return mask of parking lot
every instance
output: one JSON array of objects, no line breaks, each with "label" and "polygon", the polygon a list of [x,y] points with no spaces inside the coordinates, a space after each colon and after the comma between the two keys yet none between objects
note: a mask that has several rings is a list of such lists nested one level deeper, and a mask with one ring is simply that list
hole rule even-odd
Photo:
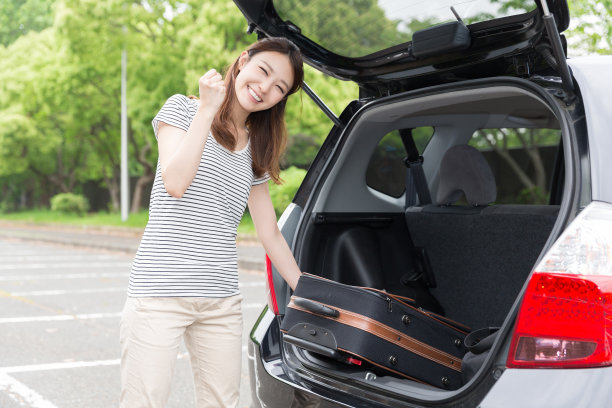
[{"label": "parking lot", "polygon": [[[132,258],[131,254],[0,238],[0,408],[33,407],[37,408],[108,407],[119,406],[119,350],[118,333],[121,310],[125,300],[128,277]],[[262,272],[242,269],[240,273],[241,290],[244,297],[243,372],[240,407],[248,407],[250,398],[246,352],[247,334],[265,304],[265,279]],[[180,350],[168,408],[193,407],[193,383],[187,354],[184,347]]]}]

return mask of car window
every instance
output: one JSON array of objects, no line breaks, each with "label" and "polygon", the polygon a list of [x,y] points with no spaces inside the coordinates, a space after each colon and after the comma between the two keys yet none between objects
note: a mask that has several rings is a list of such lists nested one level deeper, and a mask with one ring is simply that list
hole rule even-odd
[{"label": "car window", "polygon": [[494,0],[367,0],[349,2],[322,0],[274,0],[274,7],[283,21],[289,20],[299,28],[302,34],[332,52],[349,57],[361,57],[411,40],[414,32],[434,25],[457,20],[451,9],[451,5],[466,24],[490,20],[501,17],[525,13],[536,8],[536,3],[531,0],[522,1]]},{"label": "car window", "polygon": [[497,129],[479,129],[472,136],[469,144],[482,152],[493,171],[497,185],[497,204],[546,204],[550,202],[551,185],[561,137],[560,130],[556,129],[499,128]]},{"label": "car window", "polygon": [[[405,190],[405,184],[406,168],[404,163],[404,159],[407,155],[398,130],[394,130],[383,137],[380,141],[370,159],[366,174],[366,184],[370,187],[380,192],[396,198],[401,196]],[[420,127],[412,129],[413,137],[418,151],[421,155],[434,133],[434,127]]]}]

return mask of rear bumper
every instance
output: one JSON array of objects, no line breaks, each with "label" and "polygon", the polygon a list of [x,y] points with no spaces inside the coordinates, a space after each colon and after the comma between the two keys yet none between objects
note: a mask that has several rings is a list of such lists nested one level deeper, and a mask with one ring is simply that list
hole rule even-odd
[{"label": "rear bumper", "polygon": [[[265,369],[259,346],[251,340],[248,345],[249,373],[251,396],[251,408],[286,408],[291,406],[294,398],[294,388],[279,378],[284,375],[280,366],[280,359],[275,362],[267,363]],[[273,374],[267,371],[270,370]]]},{"label": "rear bumper", "polygon": [[[327,372],[312,369],[303,365],[304,360],[298,354],[294,346],[282,344],[279,319],[266,309],[262,314],[252,330],[248,347],[249,368],[252,402],[251,408],[289,408],[337,408],[341,407],[382,408],[394,407],[401,408],[432,407],[475,407],[476,403],[470,404],[440,403],[441,393],[448,395],[448,391],[436,390],[429,386],[414,383],[412,390],[416,395],[432,398],[436,394],[438,399],[422,405],[394,398],[391,393],[400,395],[404,392],[396,388],[397,380],[388,381],[383,377],[377,379],[378,386],[374,389],[360,374],[356,376],[337,372],[342,378]],[[381,392],[380,387],[384,387],[386,383],[388,392]]]},{"label": "rear bumper", "polygon": [[[612,398],[612,367],[562,370],[552,369],[506,369],[492,388],[478,405],[481,408],[536,408],[547,407],[570,408],[587,408],[608,406]],[[286,368],[280,358],[266,363],[262,358],[260,346],[252,338],[248,345],[252,403],[251,408],[281,408],[314,407],[323,408],[355,406],[370,406],[344,400],[344,391],[340,390],[334,396],[322,389],[310,389],[305,387],[305,383],[299,384],[291,380],[285,372]],[[476,406],[466,402],[457,404],[457,406]],[[326,394],[327,398],[322,397]]]},{"label": "rear bumper", "polygon": [[358,407],[369,408],[379,408],[385,405],[371,405],[364,401],[358,399],[342,390],[337,390],[329,383],[325,384],[311,375],[303,373],[299,376],[287,367],[280,355],[280,336],[271,333],[280,333],[277,318],[266,308],[253,328],[248,345],[249,372],[252,402],[251,408],[307,408],[311,407],[322,408]]},{"label": "rear bumper", "polygon": [[251,408],[335,408],[351,406],[343,404],[342,405],[326,400],[309,390],[303,388],[287,379],[282,370],[281,359],[265,364],[261,358],[260,350],[255,343],[250,342],[249,347],[249,359],[253,356],[249,367],[252,395],[252,403]]}]

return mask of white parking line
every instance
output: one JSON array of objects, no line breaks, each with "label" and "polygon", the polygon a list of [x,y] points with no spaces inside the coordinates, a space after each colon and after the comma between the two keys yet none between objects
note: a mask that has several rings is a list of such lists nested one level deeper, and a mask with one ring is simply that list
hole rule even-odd
[{"label": "white parking line", "polygon": [[15,323],[45,322],[54,321],[84,320],[106,318],[115,318],[121,316],[121,311],[116,313],[101,313],[87,314],[65,315],[38,316],[22,317],[16,317],[0,318],[0,324]]},{"label": "white parking line", "polygon": [[0,265],[0,270],[12,270],[35,269],[55,269],[78,268],[88,269],[91,268],[110,268],[131,267],[132,263],[130,262],[103,262],[95,263],[89,262],[87,263],[55,263],[51,264],[43,263],[32,263]]},{"label": "white parking line", "polygon": [[[120,359],[113,359],[111,360],[86,361],[64,362],[18,366],[8,367],[0,367],[0,376],[8,374],[18,373],[47,371],[90,367],[111,366],[120,365]],[[182,352],[178,354],[177,359],[180,360],[188,357],[188,352]],[[246,345],[242,347],[242,353],[248,349]]]},{"label": "white parking line", "polygon": [[96,293],[119,292],[126,292],[128,287],[124,286],[122,287],[101,288],[89,289],[67,290],[43,290],[39,291],[19,292],[9,292],[13,296],[29,297],[42,296],[69,295],[76,294],[89,294]]},{"label": "white parking line", "polygon": [[35,372],[55,370],[60,370],[74,368],[76,368],[106,366],[120,365],[120,359],[114,359],[112,360],[86,361],[68,362],[41,364],[7,367],[0,367],[0,373],[14,373]]},{"label": "white parking line", "polygon": [[1,392],[7,395],[21,406],[26,406],[32,408],[57,408],[57,406],[44,398],[36,392],[7,374],[0,372],[0,392]]},{"label": "white parking line", "polygon": [[240,282],[239,285],[241,288],[244,287],[262,287],[266,285],[267,284],[263,281],[258,281],[256,282]]},{"label": "white parking line", "polygon": [[264,307],[264,304],[258,303],[245,303],[247,304],[243,304],[242,307],[244,309],[259,309]]},{"label": "white parking line", "polygon": [[23,281],[34,280],[57,279],[80,279],[97,278],[120,277],[128,277],[130,273],[127,272],[123,273],[85,273],[63,274],[48,274],[30,275],[16,275],[0,276],[0,281]]},{"label": "white parking line", "polygon": [[[14,317],[0,318],[0,324],[23,323],[40,322],[59,321],[82,320],[100,319],[109,318],[116,318],[121,316],[121,312],[116,312],[114,313],[99,313],[85,314],[63,315],[37,316]],[[241,305],[243,309],[257,309],[265,307],[260,303],[249,303]]]},{"label": "white parking line", "polygon": [[[16,296],[28,297],[41,296],[69,295],[74,294],[108,293],[109,292],[127,292],[127,286],[121,286],[123,287],[99,288],[88,289],[66,290],[46,290],[23,292],[10,292],[11,295]],[[265,282],[247,282],[238,284],[241,288],[250,287],[261,287],[265,286]]]},{"label": "white parking line", "polygon": [[4,246],[0,242],[0,255],[5,256],[30,256],[30,255],[34,256],[44,254],[54,255],[57,251],[53,251],[45,252],[41,247],[41,250],[21,250],[20,247],[8,248]]},{"label": "white parking line", "polygon": [[44,255],[36,254],[38,255],[9,254],[4,255],[0,255],[0,262],[4,263],[9,261],[16,262],[30,262],[37,261],[35,262],[48,261],[65,261],[102,260],[109,260],[116,259],[118,256],[110,255]]}]

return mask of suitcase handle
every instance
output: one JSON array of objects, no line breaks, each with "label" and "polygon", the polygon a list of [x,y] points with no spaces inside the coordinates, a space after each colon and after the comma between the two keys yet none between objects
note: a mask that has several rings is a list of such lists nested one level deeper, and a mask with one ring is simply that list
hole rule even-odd
[{"label": "suitcase handle", "polygon": [[293,300],[296,305],[300,307],[316,314],[332,317],[339,317],[339,311],[326,306],[314,301],[308,299],[296,297]]},{"label": "suitcase handle", "polygon": [[297,337],[286,334],[283,337],[285,342],[292,344],[312,352],[316,353],[332,358],[340,360],[342,355],[336,350]]}]

